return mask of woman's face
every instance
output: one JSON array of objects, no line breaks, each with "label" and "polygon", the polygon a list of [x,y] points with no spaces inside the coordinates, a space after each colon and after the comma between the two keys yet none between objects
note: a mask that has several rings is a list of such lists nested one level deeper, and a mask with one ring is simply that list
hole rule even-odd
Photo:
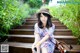
[{"label": "woman's face", "polygon": [[48,18],[49,17],[45,16],[41,13],[40,19],[42,23],[46,24]]}]

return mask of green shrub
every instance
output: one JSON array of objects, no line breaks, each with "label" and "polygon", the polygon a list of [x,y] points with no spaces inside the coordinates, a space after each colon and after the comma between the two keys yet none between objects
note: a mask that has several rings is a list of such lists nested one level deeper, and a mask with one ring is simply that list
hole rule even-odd
[{"label": "green shrub", "polygon": [[30,6],[32,8],[40,8],[41,4],[42,6],[42,1],[40,0],[28,0],[27,2]]},{"label": "green shrub", "polygon": [[21,25],[25,18],[31,16],[29,15],[34,13],[32,12],[32,13],[29,11],[34,11],[35,12],[37,10],[33,9],[35,10],[29,10],[31,9],[27,3],[23,3],[22,1],[16,0],[0,0],[0,36],[4,36],[9,33],[7,32],[12,28],[17,25]]},{"label": "green shrub", "polygon": [[29,10],[29,14],[32,15],[39,9],[37,8],[30,8]]},{"label": "green shrub", "polygon": [[[71,31],[72,29],[72,32],[74,36],[78,37],[78,41],[79,41],[78,43],[80,44],[80,23],[79,24],[80,20],[80,5],[78,4],[65,4],[67,5],[62,5],[58,7],[49,7],[51,15],[56,18],[58,18],[63,24],[64,22],[64,26],[65,24]],[[80,2],[79,0],[76,1],[79,1]]]}]

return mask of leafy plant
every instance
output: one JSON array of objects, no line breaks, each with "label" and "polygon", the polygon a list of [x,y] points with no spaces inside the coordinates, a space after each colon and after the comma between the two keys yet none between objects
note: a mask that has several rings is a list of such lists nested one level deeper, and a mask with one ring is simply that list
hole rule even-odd
[{"label": "leafy plant", "polygon": [[0,0],[0,36],[6,36],[7,33],[8,35],[9,30],[17,25],[21,25],[25,18],[31,17],[29,16],[34,13],[36,10],[36,9],[31,10],[30,6],[26,3],[21,2],[23,1],[17,0]]},{"label": "leafy plant", "polygon": [[[80,23],[79,24],[80,20],[80,5],[78,4],[65,4],[67,5],[62,5],[58,7],[49,7],[51,15],[56,18],[58,18],[63,24],[64,22],[64,26],[65,24],[71,31],[72,29],[72,32],[74,36],[78,37],[78,41],[79,41],[78,43],[80,44]],[[79,3],[80,1],[80,0],[77,0],[75,1],[74,2],[78,1]],[[70,1],[72,0],[68,0]]]},{"label": "leafy plant", "polygon": [[38,8],[42,5],[42,1],[40,0],[28,0],[27,2],[30,6],[32,8]]}]

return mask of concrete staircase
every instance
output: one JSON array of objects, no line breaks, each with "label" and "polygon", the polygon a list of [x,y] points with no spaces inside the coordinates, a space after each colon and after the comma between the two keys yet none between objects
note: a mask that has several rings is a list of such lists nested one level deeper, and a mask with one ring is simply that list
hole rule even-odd
[{"label": "concrete staircase", "polygon": [[[9,49],[10,47],[9,52],[10,53],[32,53],[31,48],[31,46],[34,41],[34,34],[33,36],[34,29],[34,25],[37,21],[37,18],[35,18],[35,14],[32,18],[27,18],[24,24],[20,26],[15,27],[15,28],[10,30],[10,34],[8,35],[9,37],[8,41],[10,42],[8,42],[10,46]],[[63,23],[61,23],[58,19],[54,19],[53,17],[52,22],[55,24],[56,28],[56,29],[54,33],[56,39],[58,39],[58,40],[66,42],[68,45],[72,45],[73,49],[69,50],[67,50],[68,52],[73,53],[80,53],[80,45],[77,45],[77,38],[73,36],[72,35],[71,29],[70,31]],[[59,53],[61,52],[57,49],[55,49],[54,53]]]}]

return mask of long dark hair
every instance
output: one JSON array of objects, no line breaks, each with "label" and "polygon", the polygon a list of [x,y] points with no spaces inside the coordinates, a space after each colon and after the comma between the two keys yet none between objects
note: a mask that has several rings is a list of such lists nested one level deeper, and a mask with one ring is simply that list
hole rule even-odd
[{"label": "long dark hair", "polygon": [[46,28],[52,27],[51,15],[50,17],[50,15],[46,13],[38,13],[37,16],[38,20],[38,24],[39,28],[43,29],[41,28],[43,28],[43,24],[40,19],[41,15],[42,14],[43,14],[43,15],[48,17],[47,21]]}]

